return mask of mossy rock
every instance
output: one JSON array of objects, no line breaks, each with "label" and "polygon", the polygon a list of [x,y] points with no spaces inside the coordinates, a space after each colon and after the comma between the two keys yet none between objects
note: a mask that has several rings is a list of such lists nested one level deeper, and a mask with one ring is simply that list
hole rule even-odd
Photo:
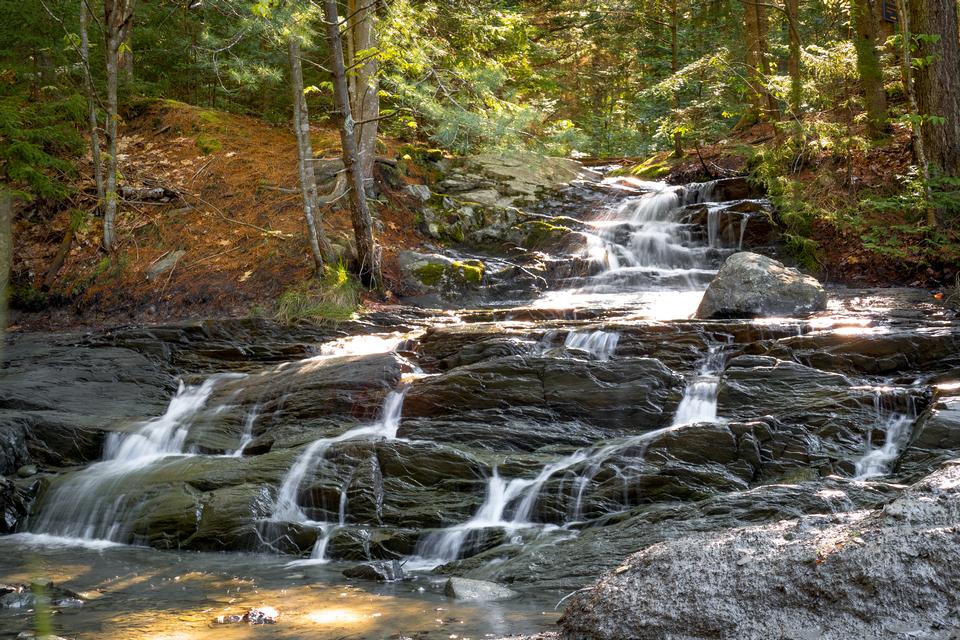
[{"label": "mossy rock", "polygon": [[433,287],[439,285],[446,270],[446,266],[439,263],[427,263],[413,270],[414,275],[422,284]]},{"label": "mossy rock", "polygon": [[649,180],[659,180],[665,177],[670,173],[672,166],[667,158],[662,157],[662,153],[649,158],[638,164],[623,167],[612,172],[611,175],[616,176],[629,176]]}]

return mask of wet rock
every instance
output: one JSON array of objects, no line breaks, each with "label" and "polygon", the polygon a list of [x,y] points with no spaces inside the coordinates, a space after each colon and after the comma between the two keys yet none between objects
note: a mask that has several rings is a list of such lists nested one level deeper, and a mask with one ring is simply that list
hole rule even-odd
[{"label": "wet rock", "polygon": [[28,492],[20,488],[10,479],[0,476],[0,534],[9,534],[15,532],[19,524],[25,520],[29,512],[30,497]]},{"label": "wet rock", "polygon": [[442,375],[421,380],[411,388],[405,401],[404,414],[411,417],[436,417],[466,410],[501,408],[505,417],[524,407],[544,407],[560,416],[577,418],[597,425],[629,428],[635,432],[666,425],[679,400],[683,379],[656,360],[642,358],[605,361],[562,360],[538,357],[509,356],[460,367]]},{"label": "wet rock", "polygon": [[741,318],[802,315],[826,309],[827,295],[822,286],[815,279],[770,258],[749,252],[739,252],[729,257],[709,286],[695,316],[702,319],[723,318]]},{"label": "wet rock", "polygon": [[743,200],[737,202],[714,205],[701,204],[687,206],[680,221],[697,227],[697,238],[715,248],[729,248],[741,250],[768,247],[779,242],[779,234],[773,222],[773,207],[767,200]]},{"label": "wet rock", "polygon": [[519,595],[515,591],[491,582],[455,577],[450,577],[446,583],[444,589],[444,594],[448,597],[459,600],[472,601],[496,601],[512,599]]},{"label": "wet rock", "polygon": [[0,584],[0,608],[21,609],[35,609],[44,602],[56,608],[79,606],[84,605],[84,600],[79,594],[49,582],[47,583],[15,584]]},{"label": "wet rock", "polygon": [[81,344],[81,336],[70,334],[55,335],[27,334],[17,336],[4,351],[4,366],[0,373],[0,473],[11,474],[22,466],[33,463],[56,468],[99,459],[107,429],[161,414],[176,387],[174,377],[164,372],[159,364],[130,349],[105,346],[92,347]]},{"label": "wet rock", "polygon": [[953,463],[933,473],[884,508],[829,516],[808,516],[766,525],[737,528],[719,537],[714,533],[692,533],[649,547],[627,559],[592,588],[573,597],[561,621],[561,637],[568,640],[737,637],[749,640],[784,636],[798,629],[817,630],[824,639],[892,637],[907,627],[921,637],[934,637],[942,622],[952,620],[960,603],[960,552],[955,541],[960,515],[960,464]]},{"label": "wet rock", "polygon": [[246,623],[251,625],[274,624],[278,622],[280,615],[279,611],[272,607],[260,607],[253,608],[242,614],[222,615],[213,620],[214,624],[227,624]]},{"label": "wet rock", "polygon": [[346,569],[342,572],[344,576],[349,578],[379,582],[389,582],[402,581],[404,578],[404,573],[400,561],[394,560],[393,561],[371,562],[363,563]]},{"label": "wet rock", "polygon": [[21,478],[27,478],[36,475],[38,471],[35,465],[29,464],[31,465],[24,465],[17,469],[17,476]]}]

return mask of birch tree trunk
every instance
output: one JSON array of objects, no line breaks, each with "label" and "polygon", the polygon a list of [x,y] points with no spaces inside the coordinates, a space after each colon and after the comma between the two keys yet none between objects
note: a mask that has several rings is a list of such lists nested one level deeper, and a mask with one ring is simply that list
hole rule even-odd
[{"label": "birch tree trunk", "polygon": [[317,223],[319,212],[318,197],[310,132],[308,109],[304,93],[299,35],[290,34],[288,40],[293,96],[294,125],[297,142],[299,176],[304,208],[304,215],[308,229],[309,241],[317,272],[322,275],[325,262],[330,261],[333,252],[325,234]]},{"label": "birch tree trunk", "polygon": [[91,154],[98,199],[98,208],[103,208],[105,195],[102,164],[100,150],[96,96],[95,88],[93,83],[89,58],[89,43],[87,25],[87,15],[88,11],[87,0],[79,0],[80,13],[79,17],[80,37],[80,50],[84,74],[84,80],[87,99]]},{"label": "birch tree trunk", "polygon": [[375,26],[376,12],[379,0],[348,0],[348,10],[351,17],[348,26],[348,31],[351,35],[353,62],[354,67],[351,101],[352,112],[358,120],[356,135],[360,166],[365,187],[368,191],[373,185],[373,170],[375,164],[379,109],[379,92],[378,63],[376,56],[371,54],[378,45]]},{"label": "birch tree trunk", "polygon": [[121,45],[125,40],[133,16],[132,12],[133,0],[105,0],[105,11],[104,18],[107,82],[107,117],[106,130],[108,153],[105,193],[104,228],[103,246],[109,252],[113,251],[116,241],[115,222],[118,205],[117,182],[117,133],[119,116],[117,92],[118,88],[119,54]]},{"label": "birch tree trunk", "polygon": [[[678,31],[679,25],[679,15],[678,0],[673,0],[670,9],[671,51],[671,71],[675,74],[679,69]],[[679,131],[675,131],[673,135],[674,141],[674,157],[679,158],[683,157],[682,135]],[[674,110],[679,113],[680,104],[679,87],[674,90],[673,99]]]},{"label": "birch tree trunk", "polygon": [[875,137],[882,135],[888,130],[886,93],[884,87],[883,72],[878,51],[880,28],[878,24],[875,0],[853,0],[850,8],[855,30],[854,41],[857,54],[857,66],[863,93],[870,133]]},{"label": "birch tree trunk", "polygon": [[355,134],[354,118],[351,109],[345,69],[336,0],[323,0],[323,6],[327,37],[331,53],[331,65],[334,87],[337,120],[340,131],[343,159],[350,189],[349,193],[353,226],[355,235],[358,262],[358,272],[362,282],[369,286],[379,286],[381,279],[379,260],[373,234],[372,221],[365,193],[364,183]]}]

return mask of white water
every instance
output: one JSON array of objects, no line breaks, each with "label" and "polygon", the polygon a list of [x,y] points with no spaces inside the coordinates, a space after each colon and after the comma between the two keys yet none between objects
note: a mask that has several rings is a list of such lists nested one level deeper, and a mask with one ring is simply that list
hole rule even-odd
[{"label": "white water", "polygon": [[566,337],[564,347],[586,351],[595,359],[603,361],[608,360],[615,352],[620,337],[618,333],[609,331],[597,330],[598,331],[587,332],[571,331]]},{"label": "white water", "polygon": [[724,345],[720,343],[713,343],[708,346],[708,352],[703,361],[695,379],[688,384],[674,417],[673,425],[678,426],[695,423],[712,423],[717,421],[717,409],[720,378],[725,364]]},{"label": "white water", "polygon": [[322,563],[326,561],[325,550],[332,534],[346,523],[348,480],[342,485],[338,510],[338,521],[334,523],[310,520],[298,502],[299,491],[305,480],[312,477],[331,446],[337,443],[355,439],[386,440],[395,440],[400,423],[403,400],[406,389],[391,392],[386,396],[379,420],[372,424],[360,426],[349,430],[335,437],[318,439],[309,445],[298,457],[283,479],[272,512],[271,521],[296,522],[321,528],[323,532],[312,551],[312,560]]},{"label": "white water", "polygon": [[[916,413],[911,399],[908,411],[898,411],[884,408],[882,391],[876,391],[874,398],[876,425],[868,430],[865,446],[865,453],[855,464],[855,479],[861,480],[888,475],[892,472],[893,465],[905,447],[910,436],[912,426],[916,420]],[[873,432],[880,429],[884,434],[883,444],[877,448],[873,444]]]},{"label": "white water", "polygon": [[223,380],[245,377],[238,374],[224,374],[210,377],[199,386],[181,385],[162,416],[146,421],[129,433],[111,433],[107,438],[103,460],[74,475],[71,480],[54,486],[43,500],[44,507],[39,517],[29,523],[30,532],[46,534],[62,538],[97,539],[129,543],[131,522],[144,504],[132,502],[124,491],[145,469],[159,469],[165,459],[185,456],[184,445],[192,421],[204,408],[216,385]]}]

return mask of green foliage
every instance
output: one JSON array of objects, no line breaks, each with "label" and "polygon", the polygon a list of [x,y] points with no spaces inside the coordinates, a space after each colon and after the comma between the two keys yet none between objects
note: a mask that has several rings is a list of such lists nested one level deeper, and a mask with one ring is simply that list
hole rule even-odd
[{"label": "green foliage", "polygon": [[288,288],[277,301],[274,315],[280,322],[291,323],[303,321],[314,321],[345,320],[350,318],[356,310],[360,300],[359,295],[362,286],[342,263],[328,268],[322,279],[308,281]]},{"label": "green foliage", "polygon": [[70,192],[69,179],[74,173],[73,161],[83,150],[83,142],[76,127],[84,119],[85,103],[82,97],[76,94],[35,101],[9,87],[9,94],[0,96],[0,175],[26,198],[36,197],[55,202],[64,200]]}]

